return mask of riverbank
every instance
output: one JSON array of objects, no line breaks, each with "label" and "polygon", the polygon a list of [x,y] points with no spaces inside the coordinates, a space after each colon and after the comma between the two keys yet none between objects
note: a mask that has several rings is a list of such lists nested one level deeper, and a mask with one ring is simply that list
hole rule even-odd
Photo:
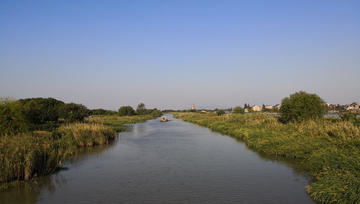
[{"label": "riverbank", "polygon": [[309,121],[305,123],[281,124],[275,117],[264,114],[242,115],[230,115],[216,116],[216,114],[184,113],[173,113],[174,117],[203,126],[208,127],[212,130],[218,132],[240,139],[250,147],[267,154],[272,154],[303,159],[305,168],[308,173],[314,176],[315,180],[306,190],[313,199],[320,203],[355,203],[360,202],[360,128],[349,121],[343,121],[327,119],[316,121]]},{"label": "riverbank", "polygon": [[0,191],[10,187],[22,184],[22,181],[36,178],[41,175],[52,173],[62,168],[61,163],[69,156],[76,154],[78,147],[85,146],[102,145],[106,144],[116,136],[116,132],[125,131],[124,124],[144,122],[150,119],[154,119],[154,117],[147,115],[126,116],[122,117],[116,116],[95,116],[86,119],[84,123],[77,123],[65,124],[56,129],[52,132],[40,131],[28,132],[11,135],[4,135],[0,136]]}]

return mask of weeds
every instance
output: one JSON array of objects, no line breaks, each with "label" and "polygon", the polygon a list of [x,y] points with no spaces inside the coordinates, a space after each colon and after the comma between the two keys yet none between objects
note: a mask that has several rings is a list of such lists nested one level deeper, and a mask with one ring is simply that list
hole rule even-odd
[{"label": "weeds", "polygon": [[185,121],[195,123],[207,127],[214,131],[229,135],[243,141],[250,147],[268,154],[274,154],[297,158],[302,158],[306,171],[314,176],[317,179],[307,187],[307,191],[314,200],[320,203],[360,203],[360,130],[359,126],[350,120],[318,119],[305,122],[284,124],[279,122],[277,118],[264,114],[222,116],[216,116],[213,114],[202,114],[187,113],[183,114],[174,114],[174,117],[181,118]]}]

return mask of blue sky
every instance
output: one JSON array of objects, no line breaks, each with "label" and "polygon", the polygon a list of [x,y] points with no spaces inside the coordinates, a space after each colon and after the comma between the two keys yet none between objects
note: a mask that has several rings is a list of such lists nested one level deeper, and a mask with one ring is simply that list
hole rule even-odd
[{"label": "blue sky", "polygon": [[148,108],[169,109],[180,109],[191,108],[191,102],[198,108],[227,108],[245,104],[256,105],[281,103],[281,99],[300,90],[317,94],[327,102],[345,104],[360,100],[360,1],[295,1],[252,1],[248,0],[196,1],[84,1],[13,1],[1,0],[0,5],[0,96],[12,96],[16,98],[51,97],[67,102],[81,103],[91,109],[100,108],[115,110],[124,105],[136,106],[142,102]]}]

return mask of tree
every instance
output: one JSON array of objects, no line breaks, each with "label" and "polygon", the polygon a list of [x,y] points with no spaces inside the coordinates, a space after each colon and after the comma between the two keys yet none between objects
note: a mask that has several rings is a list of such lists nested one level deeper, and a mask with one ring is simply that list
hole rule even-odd
[{"label": "tree", "polygon": [[243,110],[244,109],[248,108],[247,107],[247,104],[245,102]]},{"label": "tree", "polygon": [[266,110],[264,109],[266,108],[264,104],[262,106],[262,110]]},{"label": "tree", "polygon": [[62,105],[59,109],[59,116],[63,118],[64,118],[65,121],[70,122],[79,121],[83,121],[84,119],[88,114],[88,109],[83,105],[81,104],[70,103]]},{"label": "tree", "polygon": [[3,134],[15,134],[20,132],[24,132],[28,130],[28,125],[26,119],[26,117],[24,113],[22,103],[12,98],[7,97],[5,98],[0,98],[0,136]]},{"label": "tree", "polygon": [[118,115],[121,116],[130,116],[135,115],[135,113],[134,109],[130,106],[122,106],[118,111]]},{"label": "tree", "polygon": [[301,91],[290,95],[290,97],[283,98],[280,109],[280,113],[283,114],[281,118],[283,122],[293,122],[306,120],[318,118],[322,117],[325,112],[325,109],[323,105],[325,101],[315,94],[311,94]]},{"label": "tree", "polygon": [[221,115],[225,114],[225,111],[223,110],[220,110],[216,111],[217,116],[221,116]]},{"label": "tree", "polygon": [[233,114],[244,114],[245,113],[244,109],[239,106],[235,107],[232,111]]},{"label": "tree", "polygon": [[21,99],[19,100],[22,104],[24,108],[24,113],[29,123],[37,125],[40,124],[44,124],[48,122],[57,122],[59,117],[59,111],[58,111],[61,106],[64,105],[64,102],[57,100],[53,98],[30,98],[26,99]]},{"label": "tree", "polygon": [[139,103],[141,104],[138,104],[136,111],[136,114],[140,115],[144,115],[146,113],[146,109],[144,104],[143,103]]},{"label": "tree", "polygon": [[157,110],[156,108],[151,112],[151,116],[156,117],[160,117],[162,114],[163,113],[159,110]]}]

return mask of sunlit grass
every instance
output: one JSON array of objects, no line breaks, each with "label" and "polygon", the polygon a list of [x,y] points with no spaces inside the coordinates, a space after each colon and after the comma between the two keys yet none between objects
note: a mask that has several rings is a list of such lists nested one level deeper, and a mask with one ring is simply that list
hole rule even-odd
[{"label": "sunlit grass", "polygon": [[360,203],[360,128],[349,121],[343,121],[336,119],[328,119],[285,124],[278,122],[278,118],[264,114],[219,116],[213,114],[202,114],[186,113],[184,114],[174,114],[174,117],[181,118],[185,121],[195,123],[209,128],[214,131],[229,135],[245,142],[248,146],[268,154],[273,154],[296,158],[302,158],[308,173],[312,174],[316,180],[308,186],[307,191],[314,200],[321,203]]}]

